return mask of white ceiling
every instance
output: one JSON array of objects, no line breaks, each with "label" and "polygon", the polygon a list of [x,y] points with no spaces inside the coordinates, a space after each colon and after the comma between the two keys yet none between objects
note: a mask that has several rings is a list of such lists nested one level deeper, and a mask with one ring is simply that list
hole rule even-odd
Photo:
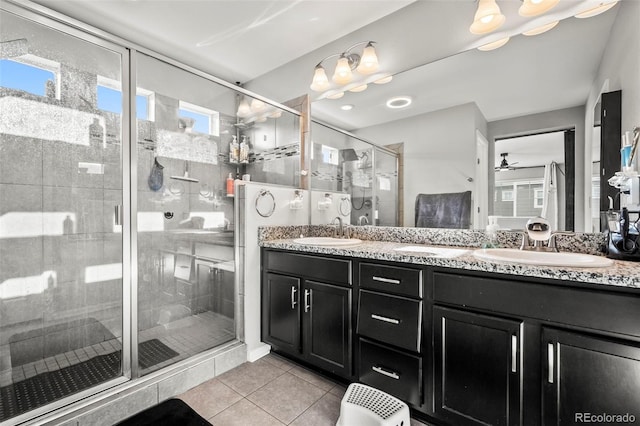
[{"label": "white ceiling", "polygon": [[[172,0],[35,0],[42,5],[231,82],[241,82],[249,90],[281,102],[306,94],[318,97],[309,88],[314,66],[326,56],[340,52],[356,42],[375,40],[382,72],[394,74],[394,80],[386,85],[372,85],[363,93],[348,93],[340,100],[319,100],[313,103],[312,113],[315,118],[346,130],[352,130],[474,101],[488,121],[585,104],[592,83],[596,75],[619,4],[607,13],[588,19],[576,19],[571,16],[599,0],[564,0],[547,14],[530,19],[519,17],[517,10],[521,2],[516,0],[497,0],[507,18],[504,27],[487,36],[475,36],[468,31],[478,3],[473,0]],[[387,99],[397,95],[410,95],[415,100],[409,108],[391,111],[383,105]],[[528,37],[517,34],[556,19],[563,19],[556,28],[540,36]],[[506,46],[491,52],[480,52],[474,48],[504,36],[514,36]],[[338,107],[350,103],[355,107],[347,113]],[[335,62],[327,61],[327,73]]]}]

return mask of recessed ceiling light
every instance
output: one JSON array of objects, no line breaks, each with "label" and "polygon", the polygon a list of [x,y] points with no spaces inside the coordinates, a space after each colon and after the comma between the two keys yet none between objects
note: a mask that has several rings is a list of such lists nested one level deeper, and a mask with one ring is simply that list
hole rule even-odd
[{"label": "recessed ceiling light", "polygon": [[398,96],[396,97],[391,98],[386,102],[386,106],[389,108],[396,109],[403,108],[409,106],[412,102],[412,98],[408,96]]},{"label": "recessed ceiling light", "polygon": [[351,104],[345,104],[340,107],[341,109],[346,111],[351,110],[352,110],[354,106]]}]

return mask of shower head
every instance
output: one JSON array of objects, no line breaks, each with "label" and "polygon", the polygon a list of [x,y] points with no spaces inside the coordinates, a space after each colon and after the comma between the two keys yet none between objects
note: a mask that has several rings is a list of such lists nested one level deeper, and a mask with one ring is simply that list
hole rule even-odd
[{"label": "shower head", "polygon": [[355,150],[351,148],[349,148],[341,150],[341,156],[343,161],[357,161],[359,158]]},{"label": "shower head", "polygon": [[194,178],[189,177],[188,161],[185,161],[185,167],[184,174],[181,176],[170,176],[171,179],[189,182],[199,182],[199,180]]},{"label": "shower head", "polygon": [[28,54],[28,40],[24,38],[20,39],[5,41],[0,42],[0,59],[7,59],[19,57]]}]

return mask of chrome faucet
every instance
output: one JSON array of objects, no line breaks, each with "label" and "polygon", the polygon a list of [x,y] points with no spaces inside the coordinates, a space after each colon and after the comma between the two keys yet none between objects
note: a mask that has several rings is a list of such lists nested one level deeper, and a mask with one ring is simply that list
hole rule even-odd
[{"label": "chrome faucet", "polygon": [[358,225],[361,226],[363,225],[363,223],[368,225],[369,223],[369,221],[366,215],[361,215],[358,219]]},{"label": "chrome faucet", "polygon": [[[520,249],[523,250],[548,251],[558,252],[556,240],[556,235],[573,235],[573,232],[551,232],[550,223],[545,219],[541,217],[536,217],[527,221],[523,235],[522,243]],[[531,241],[533,241],[533,245],[531,245]]]},{"label": "chrome faucet", "polygon": [[331,224],[335,225],[336,220],[338,221],[338,225],[334,230],[334,238],[349,238],[349,234],[348,229],[344,224],[342,219],[340,216],[336,216],[333,220]]}]

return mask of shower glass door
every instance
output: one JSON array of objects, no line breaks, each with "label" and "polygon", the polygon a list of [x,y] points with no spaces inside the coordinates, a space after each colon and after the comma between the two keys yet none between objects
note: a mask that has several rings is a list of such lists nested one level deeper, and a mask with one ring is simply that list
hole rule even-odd
[{"label": "shower glass door", "polygon": [[[123,232],[114,212],[123,202],[123,117],[122,72],[126,50],[96,40],[100,45],[87,41],[87,37],[39,17],[37,22],[4,10],[0,14],[0,372],[0,422],[20,416],[74,395],[91,392],[123,374]],[[14,6],[8,5],[9,10],[19,10]]]},{"label": "shower glass door", "polygon": [[234,212],[235,197],[226,195],[226,180],[230,174],[234,179],[240,171],[240,165],[229,161],[229,146],[233,138],[240,139],[236,122],[236,92],[195,73],[138,52],[135,57],[137,96],[136,193],[137,213],[136,218],[138,274],[137,279],[137,353],[138,365],[134,367],[134,374],[144,375],[234,339],[236,335],[237,290],[235,285]]}]

